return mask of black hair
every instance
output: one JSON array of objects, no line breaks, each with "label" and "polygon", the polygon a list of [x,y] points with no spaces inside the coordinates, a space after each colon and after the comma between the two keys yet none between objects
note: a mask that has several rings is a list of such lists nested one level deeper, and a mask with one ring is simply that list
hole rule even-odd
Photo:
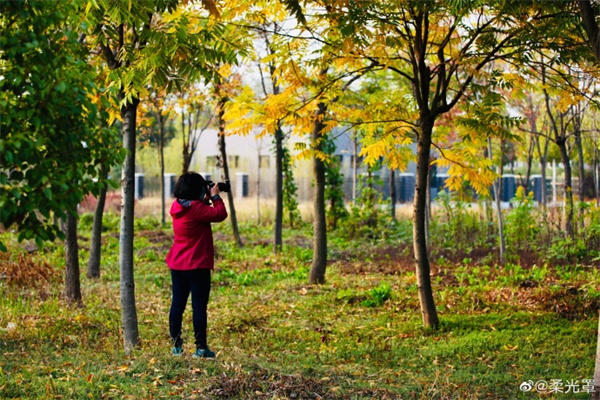
[{"label": "black hair", "polygon": [[174,190],[174,197],[187,200],[201,200],[205,196],[207,189],[207,183],[203,177],[199,174],[194,172],[187,172],[179,177]]}]

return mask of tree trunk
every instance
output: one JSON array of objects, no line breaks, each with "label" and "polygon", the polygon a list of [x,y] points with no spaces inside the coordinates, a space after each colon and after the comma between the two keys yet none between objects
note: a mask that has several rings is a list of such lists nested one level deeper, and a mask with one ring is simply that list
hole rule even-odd
[{"label": "tree trunk", "polygon": [[566,146],[566,139],[562,137],[555,140],[560,150],[561,157],[564,167],[564,178],[565,200],[565,228],[568,236],[574,239],[573,220],[574,206],[573,202],[572,181],[572,175],[570,159]]},{"label": "tree trunk", "polygon": [[67,217],[65,248],[66,267],[65,274],[65,297],[68,303],[71,304],[82,305],[82,297],[80,287],[80,271],[78,255],[77,230],[77,211],[75,207],[73,210],[69,210]]},{"label": "tree trunk", "polygon": [[598,62],[600,63],[600,31],[592,5],[590,0],[579,0],[578,2],[580,9],[583,25],[586,31],[588,38],[588,42]]},{"label": "tree trunk", "polygon": [[523,182],[524,187],[526,195],[529,192],[530,180],[531,173],[532,163],[534,152],[534,142],[533,133],[530,140],[530,142],[527,155],[527,166],[525,182]]},{"label": "tree trunk", "polygon": [[159,155],[160,175],[161,207],[161,221],[162,225],[166,225],[166,201],[165,184],[164,180],[165,176],[164,159],[164,126],[165,122],[161,110],[158,110],[159,136],[158,145]]},{"label": "tree trunk", "polygon": [[[501,206],[501,184],[502,176],[500,175],[499,179],[494,181],[493,186],[493,191],[495,199],[496,205],[498,222],[499,238],[499,252],[500,264],[504,266],[505,260],[505,253],[506,253],[504,236],[503,225],[503,218]],[[493,164],[493,154],[492,143],[491,138],[488,138],[488,153],[490,158]],[[502,165],[502,156],[499,161]]]},{"label": "tree trunk", "polygon": [[395,171],[392,167],[389,171],[390,187],[391,212],[392,219],[395,221],[396,219],[396,202],[397,198],[395,180]]},{"label": "tree trunk", "polygon": [[547,195],[546,186],[547,166],[547,162],[545,158],[545,157],[541,159],[540,160],[541,171],[542,189],[542,204],[544,217],[544,221],[546,219],[547,207],[548,202]]},{"label": "tree trunk", "polygon": [[274,231],[274,252],[277,253],[281,251],[282,243],[283,206],[283,131],[279,122],[275,134],[275,147],[276,169],[276,188],[275,186],[276,196],[275,224]]},{"label": "tree trunk", "polygon": [[541,169],[542,191],[542,214],[545,226],[547,223],[547,212],[548,198],[546,190],[547,163],[547,155],[548,151],[549,139],[545,139],[544,150],[542,153],[540,142],[540,138],[539,135],[536,139],[536,145],[540,162]]},{"label": "tree trunk", "polygon": [[[219,148],[222,159],[222,165],[224,177],[225,180],[230,181],[227,155],[226,148],[225,131],[224,108],[228,99],[223,97],[219,100],[218,107],[219,138]],[[227,193],[229,208],[229,217],[231,221],[233,233],[238,247],[241,248],[244,246],[241,237],[238,226],[236,213],[234,204],[234,200],[232,190]]]},{"label": "tree trunk", "polygon": [[598,145],[596,142],[594,148],[593,172],[595,189],[596,203],[596,207],[600,207],[600,167],[599,156]]},{"label": "tree trunk", "polygon": [[[579,191],[578,189],[579,200],[582,204],[584,202],[585,192],[585,184],[584,186],[585,179],[584,162],[584,158],[582,142],[581,133],[580,129],[576,129],[575,136],[576,145],[578,150],[579,164]],[[585,230],[584,210],[581,206],[579,216],[581,231]]]},{"label": "tree trunk", "polygon": [[[257,225],[261,226],[260,225],[261,223],[260,206],[260,195],[261,173],[261,164],[260,166],[261,158],[260,154],[261,150],[261,146],[257,146],[257,161],[258,165],[257,172],[256,193],[257,201]],[[263,139],[259,139],[259,141],[261,140]]]},{"label": "tree trunk", "polygon": [[425,214],[426,212],[425,219],[425,227],[426,243],[429,256],[430,254],[431,244],[430,229],[431,207],[431,169],[428,173],[428,181],[426,191],[426,201]]},{"label": "tree trunk", "polygon": [[[104,184],[98,197],[94,217],[89,257],[86,276],[91,279],[96,279],[100,277],[101,248],[101,244],[103,220],[103,214],[107,192],[107,188]],[[101,179],[106,181],[108,172],[104,163],[101,166]]]},{"label": "tree trunk", "polygon": [[369,190],[368,201],[370,206],[374,206],[374,182],[373,178],[372,167],[369,165],[367,169],[367,183]]},{"label": "tree trunk", "polygon": [[421,131],[418,139],[417,148],[416,182],[415,187],[415,194],[413,206],[414,211],[413,216],[413,242],[416,265],[416,273],[419,299],[423,322],[425,327],[437,328],[439,322],[433,296],[430,275],[430,265],[428,255],[426,232],[426,218],[427,188],[428,180],[431,139],[434,121],[433,118],[426,119],[422,117],[421,122]]},{"label": "tree trunk", "polygon": [[357,135],[354,131],[353,140],[353,163],[352,167],[353,171],[352,186],[352,199],[354,205],[356,200],[357,195],[357,191],[358,169],[358,150]]},{"label": "tree trunk", "polygon": [[595,362],[595,367],[593,379],[594,379],[594,387],[593,392],[591,398],[593,400],[600,400],[600,317],[599,322],[597,338],[597,348]]},{"label": "tree trunk", "polygon": [[134,234],[134,206],[135,184],[135,161],[136,139],[136,115],[139,99],[133,99],[132,103],[127,104],[121,108],[121,112],[123,123],[123,146],[128,151],[123,164],[122,179],[122,200],[121,209],[119,258],[120,272],[120,288],[121,314],[123,330],[124,349],[126,354],[130,354],[132,350],[140,344],[135,297],[134,270],[133,244]]},{"label": "tree trunk", "polygon": [[[317,156],[313,156],[313,169],[315,177],[314,208],[314,221],[313,230],[314,234],[313,241],[313,259],[309,277],[309,283],[314,284],[320,284],[325,282],[325,277],[327,258],[327,244],[326,221],[325,198],[325,166],[323,161]],[[319,102],[314,127],[312,134],[312,141],[315,145],[315,151],[322,151],[322,132],[324,128],[323,118],[324,118],[327,108],[323,102]]]},{"label": "tree trunk", "polygon": [[182,149],[182,174],[186,174],[189,170],[190,159],[189,150],[189,140],[190,142],[189,133],[186,137],[185,128],[185,111],[182,111],[181,116],[181,122],[182,144],[183,142]]}]

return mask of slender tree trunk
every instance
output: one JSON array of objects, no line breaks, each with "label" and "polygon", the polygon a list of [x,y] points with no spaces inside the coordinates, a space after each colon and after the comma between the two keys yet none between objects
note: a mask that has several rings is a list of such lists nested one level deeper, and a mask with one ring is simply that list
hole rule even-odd
[{"label": "slender tree trunk", "polygon": [[396,205],[397,197],[395,179],[395,170],[392,168],[390,168],[389,172],[389,176],[390,182],[389,180],[390,189],[391,211],[391,215],[393,220],[395,221],[396,219]]},{"label": "slender tree trunk", "polygon": [[274,252],[277,253],[281,251],[282,243],[283,206],[283,132],[281,128],[281,123],[279,123],[275,132],[275,148],[276,170],[276,201],[274,239]]},{"label": "slender tree trunk", "polygon": [[[258,163],[257,174],[257,181],[256,186],[257,196],[256,194],[257,200],[257,224],[259,225],[261,224],[260,205],[260,195],[261,173],[261,158],[260,154],[261,150],[261,146],[257,146],[257,159]],[[263,139],[258,139],[261,140]]]},{"label": "slender tree trunk", "polygon": [[190,144],[189,130],[187,137],[185,130],[185,111],[182,111],[181,116],[181,123],[182,141],[183,145],[182,146],[182,158],[183,156],[182,165],[182,174],[186,174],[189,170],[190,157],[189,154],[189,142]]},{"label": "slender tree trunk", "polygon": [[[220,98],[218,106],[219,139],[219,149],[221,154],[224,179],[230,181],[227,154],[226,149],[225,130],[224,109],[225,105],[228,100],[227,98]],[[231,221],[233,233],[238,247],[242,248],[244,245],[239,231],[232,190],[227,193],[229,208],[229,217]]]},{"label": "slender tree trunk", "polygon": [[539,160],[541,168],[542,192],[542,214],[545,226],[547,223],[547,212],[548,198],[546,190],[547,164],[547,156],[549,140],[545,138],[544,151],[542,152],[540,144],[540,139],[539,135],[536,139],[536,145],[538,152]]},{"label": "slender tree trunk", "polygon": [[123,145],[127,152],[122,169],[122,200],[121,209],[119,258],[120,272],[120,287],[121,313],[123,332],[124,347],[126,354],[130,354],[132,350],[140,344],[135,297],[133,244],[134,234],[134,206],[135,184],[135,161],[136,139],[136,116],[139,100],[135,99],[121,108],[121,112],[123,123]]},{"label": "slender tree trunk", "polygon": [[[584,27],[588,36],[589,42],[590,45],[598,62],[600,63],[600,32],[594,11],[593,11],[591,0],[578,0]],[[599,319],[598,338],[594,376],[594,389],[591,398],[594,400],[600,400],[600,321]],[[599,204],[598,184],[596,184],[596,203]]]},{"label": "slender tree trunk", "polygon": [[600,314],[599,317],[599,322],[597,338],[597,348],[595,360],[595,367],[593,379],[594,381],[594,387],[591,398],[593,400],[600,400]]},{"label": "slender tree trunk", "polygon": [[582,19],[583,25],[586,31],[588,38],[588,42],[598,62],[600,63],[600,31],[592,5],[592,2],[589,0],[579,0],[578,2]]},{"label": "slender tree trunk", "polygon": [[[313,156],[313,169],[315,177],[314,205],[313,246],[313,259],[309,277],[309,283],[314,284],[320,284],[325,282],[325,277],[327,258],[327,244],[326,221],[325,198],[325,166],[323,161],[317,156]],[[324,127],[323,119],[327,109],[326,105],[320,101],[316,114],[316,118],[312,135],[312,142],[315,143],[315,151],[322,151],[322,134]]]},{"label": "slender tree trunk", "polygon": [[525,193],[527,194],[529,190],[530,182],[531,171],[532,167],[532,163],[534,152],[534,142],[533,133],[532,136],[530,140],[527,157],[527,165],[526,176],[524,184]]},{"label": "slender tree trunk", "polygon": [[76,207],[72,210],[69,210],[67,217],[66,231],[65,248],[66,265],[65,276],[65,297],[68,303],[82,306],[82,297],[80,287],[80,271],[78,255],[77,230],[77,212]]},{"label": "slender tree trunk", "polygon": [[413,243],[416,262],[416,273],[420,306],[424,327],[430,327],[437,328],[439,322],[433,296],[430,275],[430,266],[428,254],[426,232],[426,215],[427,191],[431,142],[432,133],[434,121],[433,118],[427,118],[421,117],[421,131],[418,139],[417,148],[416,182],[415,187],[415,194],[413,206],[414,210],[413,217]]},{"label": "slender tree trunk", "polygon": [[425,225],[426,243],[429,256],[431,252],[430,250],[431,248],[430,228],[431,208],[431,168],[428,173],[426,193],[426,205],[425,209],[426,213],[425,218]]},{"label": "slender tree trunk", "polygon": [[[578,190],[579,200],[582,204],[585,200],[585,185],[584,156],[580,129],[578,128],[575,133],[575,139],[578,152],[579,161],[578,165],[579,169],[579,186]],[[580,222],[581,231],[585,230],[584,209],[580,208],[579,218]]]},{"label": "slender tree trunk", "polygon": [[541,171],[542,189],[542,203],[543,209],[544,219],[547,212],[548,197],[547,195],[546,186],[547,166],[547,162],[545,158],[545,157],[540,160]]},{"label": "slender tree trunk", "polygon": [[[89,256],[86,276],[91,279],[96,279],[100,277],[101,248],[101,244],[103,220],[103,214],[107,192],[107,186],[103,185],[98,198],[95,210]],[[105,167],[104,162],[101,166],[101,179],[106,181],[108,173],[106,166]]]},{"label": "slender tree trunk", "polygon": [[[503,218],[501,206],[501,184],[502,176],[500,175],[499,179],[494,181],[493,186],[494,195],[496,204],[498,222],[499,238],[499,252],[500,264],[504,266],[505,260],[505,251],[506,253],[505,244],[503,226]],[[493,154],[492,143],[491,138],[488,138],[488,152],[490,159],[493,163]],[[501,158],[500,164],[502,164],[502,156]]]},{"label": "slender tree trunk", "polygon": [[594,150],[593,173],[595,189],[596,207],[600,207],[600,167],[599,156],[598,145],[599,144],[595,143]]},{"label": "slender tree trunk", "polygon": [[164,181],[165,177],[164,156],[164,126],[165,124],[164,117],[159,109],[158,111],[159,134],[158,147],[159,154],[160,174],[161,178],[160,180],[161,202],[161,221],[162,225],[166,224],[166,202],[165,183]]},{"label": "slender tree trunk", "polygon": [[566,146],[566,139],[562,137],[555,140],[560,150],[561,157],[564,167],[564,178],[565,200],[565,228],[568,236],[574,239],[573,221],[574,207],[572,187],[572,173],[569,155]]},{"label": "slender tree trunk", "polygon": [[368,199],[370,204],[374,206],[374,184],[372,175],[373,175],[371,166],[368,166],[367,171],[367,182],[369,190],[369,194]]},{"label": "slender tree trunk", "polygon": [[353,140],[353,163],[352,167],[353,171],[352,184],[352,199],[354,205],[357,195],[358,166],[358,140],[355,132],[354,131]]}]

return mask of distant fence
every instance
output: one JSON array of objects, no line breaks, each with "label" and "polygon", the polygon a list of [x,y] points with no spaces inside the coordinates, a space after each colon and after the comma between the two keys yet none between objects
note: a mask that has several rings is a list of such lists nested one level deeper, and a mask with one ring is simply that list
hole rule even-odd
[{"label": "distant fence", "polygon": [[[235,172],[231,178],[231,191],[236,198],[243,197],[254,197],[259,193],[261,198],[270,199],[275,198],[275,181],[274,176],[261,176],[260,181],[256,175],[243,172]],[[397,173],[395,177],[396,197],[398,203],[409,203],[413,201],[415,184],[415,175],[410,173]],[[136,199],[160,196],[160,181],[158,176],[146,176],[142,174],[136,174]],[[548,202],[552,202],[553,194],[551,178],[547,178],[544,186],[540,175],[531,175],[528,192],[532,191],[535,201],[542,202],[542,191],[545,190]],[[502,192],[499,198],[504,202],[509,202],[514,198],[521,181],[519,176],[508,174],[502,176]],[[312,200],[314,191],[313,178],[300,177],[295,179],[298,190],[298,200],[302,202]],[[380,193],[383,199],[390,199],[390,187],[389,176],[380,177],[374,173],[373,188]],[[430,194],[434,202],[439,192],[448,190],[445,185],[449,175],[439,174],[431,179]],[[172,197],[177,176],[173,174],[165,174],[165,189],[167,199]],[[345,177],[343,183],[343,189],[346,201],[351,201],[353,197],[353,178]],[[366,185],[366,178],[364,174],[359,176],[356,185],[356,196],[360,196],[360,189]],[[562,198],[563,181],[557,181],[556,188],[557,197]],[[573,191],[577,193],[579,186],[579,179],[573,177]],[[464,189],[470,193],[471,198],[476,200],[477,196],[473,190],[468,188]],[[206,173],[202,173],[209,179],[214,178]]]}]

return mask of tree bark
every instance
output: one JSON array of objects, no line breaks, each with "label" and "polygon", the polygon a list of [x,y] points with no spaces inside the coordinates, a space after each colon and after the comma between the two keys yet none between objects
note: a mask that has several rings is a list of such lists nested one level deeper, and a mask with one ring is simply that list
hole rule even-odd
[{"label": "tree bark", "polygon": [[564,168],[564,178],[565,200],[565,229],[568,236],[574,239],[573,221],[574,209],[572,185],[572,173],[569,154],[566,145],[566,138],[562,137],[557,138],[556,143],[560,150],[561,158]]},{"label": "tree bark", "polygon": [[164,171],[165,173],[164,162],[164,127],[165,123],[164,118],[160,109],[157,110],[158,116],[159,132],[158,143],[160,174],[161,208],[161,221],[162,225],[166,225],[166,201],[165,184],[164,180],[165,178]]},{"label": "tree bark", "polygon": [[[257,172],[256,193],[257,201],[257,223],[260,227],[261,222],[260,207],[260,195],[261,173],[261,166],[260,164],[261,160],[261,156],[260,154],[261,150],[261,146],[257,146],[257,161],[258,165]],[[261,140],[263,139],[259,139],[259,141]]]},{"label": "tree bark", "polygon": [[596,21],[596,17],[593,10],[590,0],[579,0],[578,2],[582,18],[583,25],[587,34],[588,38],[588,42],[595,56],[600,64],[600,29]]},{"label": "tree bark", "polygon": [[281,251],[282,245],[282,235],[283,213],[283,133],[280,122],[275,132],[275,147],[276,169],[276,201],[274,239],[274,252],[277,253]]},{"label": "tree bark", "polygon": [[[219,99],[218,108],[219,138],[219,148],[222,160],[222,165],[224,177],[225,180],[230,181],[227,154],[226,149],[225,130],[224,109],[225,105],[228,100],[225,96]],[[239,231],[233,195],[231,190],[227,193],[229,208],[229,215],[232,225],[233,234],[238,247],[242,248],[244,245]]]},{"label": "tree bark", "polygon": [[527,155],[527,167],[525,181],[523,183],[526,195],[528,193],[530,184],[530,180],[532,164],[533,157],[534,151],[534,138],[532,133],[531,137]]},{"label": "tree bark", "polygon": [[181,115],[181,122],[182,144],[182,174],[186,174],[189,170],[190,157],[189,154],[189,140],[186,136],[185,129],[185,110],[182,110]]},{"label": "tree bark", "polygon": [[[590,0],[579,0],[579,5],[583,21],[584,27],[587,33],[590,45],[598,62],[600,63],[600,30],[596,21],[596,17],[593,11]],[[594,390],[591,398],[594,400],[600,400],[600,323],[599,321],[598,336],[598,340],[596,358],[594,376]],[[596,184],[596,201],[598,206],[598,184]]]},{"label": "tree bark", "polygon": [[80,271],[78,255],[77,230],[77,211],[75,207],[73,210],[69,210],[67,217],[65,248],[66,265],[65,276],[65,297],[68,303],[71,304],[82,305],[82,297],[80,287]]},{"label": "tree bark", "polygon": [[354,132],[353,137],[353,162],[352,169],[353,173],[352,182],[352,201],[355,205],[357,195],[357,191],[358,169],[358,143],[357,134],[358,133]]},{"label": "tree bark", "polygon": [[[321,284],[325,282],[325,277],[327,258],[327,244],[326,221],[325,196],[325,166],[323,161],[317,156],[313,156],[313,169],[315,177],[314,205],[313,246],[313,259],[309,277],[309,283],[314,284]],[[327,110],[326,106],[323,102],[319,102],[312,134],[312,141],[315,145],[315,151],[322,151],[322,134],[324,127],[323,119]]]},{"label": "tree bark", "polygon": [[597,348],[595,360],[595,367],[593,379],[594,379],[594,387],[593,392],[591,398],[593,400],[600,400],[600,314],[599,316],[599,322],[597,338]]},{"label": "tree bark", "polygon": [[428,254],[426,232],[426,221],[427,191],[431,142],[434,119],[421,117],[421,131],[418,139],[417,148],[416,182],[415,187],[415,194],[413,206],[413,242],[416,265],[416,273],[420,306],[424,326],[427,327],[437,328],[439,321],[433,297],[430,275],[430,266]]},{"label": "tree bark", "polygon": [[600,167],[599,156],[598,145],[595,140],[594,150],[593,171],[594,184],[595,188],[596,206],[600,208]]},{"label": "tree bark", "polygon": [[[575,137],[577,149],[578,149],[579,165],[579,200],[582,204],[585,200],[585,185],[584,156],[582,143],[581,132],[579,128],[575,131]],[[580,223],[582,232],[585,228],[584,209],[580,208]]]},{"label": "tree bark", "polygon": [[128,151],[123,164],[122,179],[122,195],[119,248],[120,284],[121,315],[123,331],[124,349],[126,354],[130,354],[132,350],[140,344],[135,297],[134,270],[133,244],[134,234],[134,206],[135,184],[135,161],[136,139],[136,116],[139,99],[133,99],[132,103],[127,104],[121,108],[121,112],[123,123],[123,146]]},{"label": "tree bark", "polygon": [[390,175],[389,174],[390,183],[389,181],[390,187],[391,212],[392,219],[395,221],[396,219],[396,206],[397,196],[396,192],[395,175],[395,170],[391,167],[389,171]]},{"label": "tree bark", "polygon": [[[502,177],[501,172],[499,179],[494,181],[493,186],[493,191],[495,199],[496,205],[498,222],[499,240],[499,252],[500,264],[504,266],[505,260],[505,253],[506,253],[504,236],[503,225],[503,218],[501,206],[501,183]],[[493,160],[493,154],[492,143],[491,138],[488,138],[488,153],[491,160]],[[502,156],[499,161],[502,165]]]},{"label": "tree bark", "polygon": [[[95,279],[100,278],[101,246],[103,219],[103,214],[107,192],[107,186],[103,185],[97,200],[94,216],[89,256],[86,276],[91,279]],[[103,163],[101,166],[101,179],[106,181],[108,174],[107,167]]]}]

